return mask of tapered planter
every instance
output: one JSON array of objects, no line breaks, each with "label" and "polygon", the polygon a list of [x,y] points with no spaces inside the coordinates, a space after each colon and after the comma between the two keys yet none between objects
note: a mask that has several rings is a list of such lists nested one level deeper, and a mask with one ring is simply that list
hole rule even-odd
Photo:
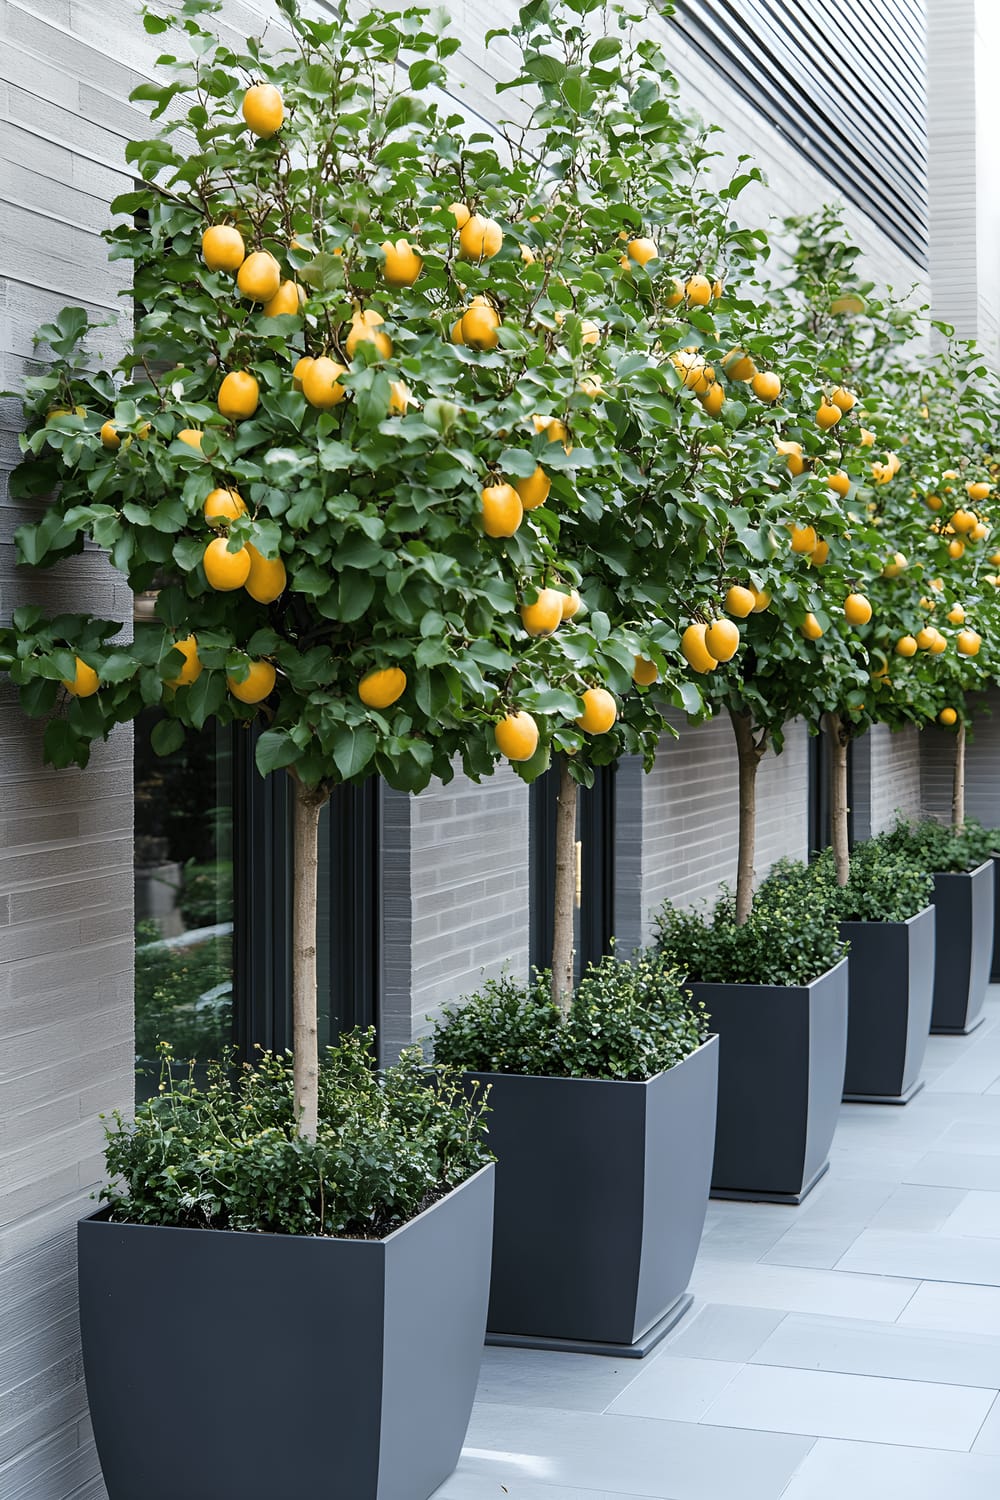
[{"label": "tapered planter", "polygon": [[719,1099],[712,1184],[712,1196],[793,1203],[799,1203],[826,1171],[842,1096],[846,1055],[848,1003],[848,967],[846,958],[810,984],[802,986],[696,983],[689,985],[695,1000],[704,1003],[720,1043]]},{"label": "tapered planter", "polygon": [[314,1500],[425,1500],[455,1468],[468,1423],[479,1370],[488,1296],[494,1169],[491,1165],[382,1241],[373,1241],[115,1224],[99,1213],[79,1224],[79,1285],[85,1373],[96,1442],[109,1500],[272,1500],[299,1495]]},{"label": "tapered planter", "polygon": [[990,973],[990,982],[1000,982],[1000,854],[993,854],[992,859],[994,874],[994,935]]},{"label": "tapered planter", "polygon": [[668,1331],[691,1303],[686,1289],[700,1241],[707,1205],[714,1133],[719,1048],[714,1036],[682,1062],[646,1082],[474,1073],[468,1077],[490,1086],[489,1145],[496,1155],[496,1206],[488,1342],[641,1357]]},{"label": "tapered planter", "polygon": [[934,991],[931,1028],[934,1033],[967,1034],[981,1024],[992,959],[994,918],[994,863],[992,858],[971,872],[934,874],[933,898],[937,917]]},{"label": "tapered planter", "polygon": [[839,931],[849,942],[849,1015],[844,1097],[847,1101],[905,1104],[923,1087],[920,1077],[929,1031],[934,985],[935,909],[929,906],[906,921],[842,922]]}]

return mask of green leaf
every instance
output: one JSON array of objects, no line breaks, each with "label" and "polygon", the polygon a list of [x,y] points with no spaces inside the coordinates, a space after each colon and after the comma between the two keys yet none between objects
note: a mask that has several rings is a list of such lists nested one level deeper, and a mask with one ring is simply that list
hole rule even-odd
[{"label": "green leaf", "polygon": [[348,780],[360,774],[370,763],[375,753],[377,741],[374,731],[365,726],[353,727],[343,726],[333,746],[333,759],[342,778]]},{"label": "green leaf", "polygon": [[590,50],[589,56],[592,63],[597,64],[616,56],[621,52],[622,44],[620,40],[606,35],[595,43]]},{"label": "green leaf", "polygon": [[150,736],[150,743],[155,753],[159,756],[166,756],[172,754],[182,746],[185,737],[183,724],[179,720],[171,718],[165,718],[158,721],[154,726]]},{"label": "green leaf", "polygon": [[267,731],[258,739],[255,751],[256,764],[262,775],[267,775],[274,770],[290,765],[300,757],[300,750],[286,729],[273,729]]},{"label": "green leaf", "polygon": [[61,685],[58,680],[37,677],[20,687],[19,697],[21,705],[25,712],[34,717],[39,717],[51,712],[55,706]]},{"label": "green leaf", "polygon": [[72,764],[84,767],[89,759],[89,745],[86,740],[79,737],[65,719],[55,718],[48,723],[44,732],[43,751],[45,762],[60,770]]}]

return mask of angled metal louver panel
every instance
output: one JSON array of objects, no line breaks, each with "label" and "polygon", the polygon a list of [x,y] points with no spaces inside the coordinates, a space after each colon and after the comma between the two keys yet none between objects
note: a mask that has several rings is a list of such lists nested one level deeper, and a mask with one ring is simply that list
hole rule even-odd
[{"label": "angled metal louver panel", "polygon": [[[851,203],[875,220],[886,235],[921,267],[926,266],[928,250],[925,25],[924,0],[839,0],[834,8],[806,0],[677,0],[673,25],[696,50]],[[739,142],[740,148],[753,150],[753,142]]]}]

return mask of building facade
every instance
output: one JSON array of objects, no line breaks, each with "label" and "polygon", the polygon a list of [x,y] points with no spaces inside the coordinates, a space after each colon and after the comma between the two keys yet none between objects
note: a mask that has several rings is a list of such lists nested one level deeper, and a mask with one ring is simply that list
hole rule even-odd
[{"label": "building facade", "polygon": [[[288,850],[286,797],[254,780],[247,743],[211,738],[165,773],[147,756],[148,724],[115,734],[86,771],[43,769],[39,727],[20,716],[9,684],[0,680],[0,1494],[7,1500],[100,1500],[104,1493],[89,1432],[75,1312],[75,1224],[102,1178],[102,1114],[133,1106],[136,1054],[149,1058],[150,1015],[197,932],[206,1037],[283,1046],[287,1041]],[[681,83],[683,104],[723,128],[726,153],[750,152],[766,173],[740,210],[764,225],[838,199],[875,275],[996,346],[993,215],[1000,212],[984,131],[992,26],[972,0],[843,0],[835,24],[808,2],[679,0],[676,17],[655,23]],[[433,1014],[506,964],[521,975],[545,952],[544,849],[551,798],[503,770],[478,787],[459,775],[415,798],[376,788],[334,800],[323,836],[320,954],[325,1036],[354,1021],[375,1023],[385,1058],[425,1031]],[[116,324],[101,335],[110,356],[128,334],[127,262],[108,263],[102,238],[112,199],[130,185],[124,147],[147,127],[129,92],[152,76],[159,45],[142,27],[138,0],[2,0],[0,142],[6,198],[0,229],[3,389],[37,368],[32,332],[68,302]],[[581,953],[599,949],[613,932],[626,947],[649,938],[651,910],[667,896],[687,902],[709,897],[736,872],[736,762],[728,723],[691,728],[679,715],[651,774],[628,762],[590,797],[581,824]],[[878,729],[857,745],[853,770],[855,834],[864,837],[903,813],[943,808],[943,735]],[[5,495],[0,499],[0,613],[30,599],[52,610],[87,609],[128,621],[134,601],[96,550],[35,578],[13,567],[13,531],[29,514]],[[761,766],[759,873],[781,855],[805,857],[818,834],[808,815],[817,762],[807,725],[795,724],[782,754]],[[472,117],[491,113],[498,60],[481,39],[513,7],[509,0],[454,0],[461,105]],[[984,768],[996,733],[986,720],[970,752],[970,811],[996,824],[1000,817]],[[225,0],[219,24],[241,40],[271,15],[268,0]],[[17,463],[18,401],[7,397],[0,413],[3,471]]]}]

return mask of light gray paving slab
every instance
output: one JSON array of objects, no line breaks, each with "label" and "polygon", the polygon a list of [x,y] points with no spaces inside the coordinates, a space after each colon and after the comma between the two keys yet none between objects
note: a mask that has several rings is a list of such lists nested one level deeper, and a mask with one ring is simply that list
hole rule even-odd
[{"label": "light gray paving slab", "polygon": [[751,1357],[752,1363],[831,1371],[906,1380],[1000,1389],[1000,1338],[987,1333],[956,1335],[943,1331],[930,1331],[897,1324],[888,1325],[857,1320],[789,1314]]},{"label": "light gray paving slab", "polygon": [[905,1275],[921,1280],[973,1283],[983,1285],[1000,1285],[1000,1249],[994,1239],[928,1234],[924,1235],[882,1230],[868,1230],[862,1232],[838,1264],[843,1270],[880,1275]]},{"label": "light gray paving slab", "polygon": [[[807,1436],[731,1430],[697,1424],[614,1415],[593,1415],[485,1403],[475,1406],[463,1456],[464,1472],[493,1479],[510,1488],[511,1481],[528,1480],[627,1495],[672,1500],[776,1500],[813,1443]],[[453,1500],[465,1500],[457,1490]]]},{"label": "light gray paving slab", "polygon": [[[969,1236],[995,1239],[1000,1238],[1000,1193],[969,1191],[947,1219],[942,1231],[946,1235]],[[996,1251],[1000,1257],[1000,1245]]]},{"label": "light gray paving slab", "polygon": [[782,1500],[871,1500],[959,1500],[995,1500],[1000,1490],[1000,1459],[972,1453],[956,1453],[886,1446],[874,1443],[819,1440],[783,1494]]},{"label": "light gray paving slab", "polygon": [[821,1270],[760,1264],[704,1263],[698,1262],[692,1278],[691,1289],[704,1300],[793,1311],[862,1318],[890,1322],[895,1321],[917,1288],[918,1280],[887,1276],[876,1277],[839,1270]]},{"label": "light gray paving slab", "polygon": [[986,1454],[1000,1457],[1000,1397],[997,1398],[980,1431],[971,1451],[977,1454]]},{"label": "light gray paving slab", "polygon": [[484,1402],[549,1406],[563,1409],[596,1412],[603,1411],[635,1378],[641,1367],[639,1362],[630,1359],[598,1358],[589,1355],[495,1347],[485,1348],[476,1400]]},{"label": "light gray paving slab", "polygon": [[968,1154],[1000,1155],[1000,1123],[991,1127],[991,1123],[978,1120],[962,1119],[953,1121],[941,1135],[938,1146],[942,1151],[955,1151]]},{"label": "light gray paving slab", "polygon": [[[451,1478],[432,1495],[431,1500],[648,1500],[648,1497],[629,1496],[620,1490],[569,1488],[564,1486],[519,1479],[516,1475],[510,1475],[507,1480],[501,1481],[494,1477],[472,1472],[470,1465],[463,1456]],[[656,1500],[671,1500],[664,1491]]]},{"label": "light gray paving slab", "polygon": [[984,1333],[1000,1338],[1000,1288],[992,1286],[961,1285],[942,1282],[927,1282],[918,1289],[897,1320],[901,1326],[943,1330],[955,1333]]},{"label": "light gray paving slab", "polygon": [[765,1308],[704,1303],[680,1325],[679,1332],[666,1343],[664,1352],[689,1358],[745,1363],[770,1334],[778,1327],[785,1315],[782,1311]]},{"label": "light gray paving slab", "polygon": [[703,1423],[775,1431],[962,1451],[970,1449],[997,1394],[994,1390],[821,1371],[749,1365],[732,1379],[702,1418]]},{"label": "light gray paving slab", "polygon": [[641,1372],[608,1408],[610,1413],[697,1423],[734,1377],[744,1368],[742,1363],[698,1359],[674,1356],[668,1350],[664,1357],[658,1359]]},{"label": "light gray paving slab", "polygon": [[965,1189],[904,1184],[898,1187],[874,1215],[868,1228],[916,1232],[933,1232],[941,1229],[966,1195]]},{"label": "light gray paving slab", "polygon": [[946,1151],[929,1152],[905,1170],[904,1181],[911,1183],[1000,1192],[1000,1155]]},{"label": "light gray paving slab", "polygon": [[920,1181],[924,1179],[911,1176],[927,1153],[922,1146],[911,1149],[892,1149],[876,1146],[866,1150],[851,1149],[839,1146],[836,1141],[830,1153],[831,1170],[844,1180],[867,1181],[895,1180]]},{"label": "light gray paving slab", "polygon": [[814,1227],[823,1226],[837,1228],[847,1224],[866,1227],[881,1208],[898,1188],[896,1179],[881,1181],[866,1181],[844,1180],[831,1172],[826,1175],[798,1209],[792,1227],[808,1225]]},{"label": "light gray paving slab", "polygon": [[977,1094],[986,1092],[1000,1080],[1000,1041],[995,1036],[982,1039],[973,1038],[974,1045],[926,1085],[929,1092],[972,1093]]},{"label": "light gray paving slab", "polygon": [[835,1267],[862,1231],[861,1225],[849,1225],[840,1228],[822,1225],[813,1227],[807,1223],[801,1223],[788,1231],[760,1259],[767,1264],[831,1269]]}]

